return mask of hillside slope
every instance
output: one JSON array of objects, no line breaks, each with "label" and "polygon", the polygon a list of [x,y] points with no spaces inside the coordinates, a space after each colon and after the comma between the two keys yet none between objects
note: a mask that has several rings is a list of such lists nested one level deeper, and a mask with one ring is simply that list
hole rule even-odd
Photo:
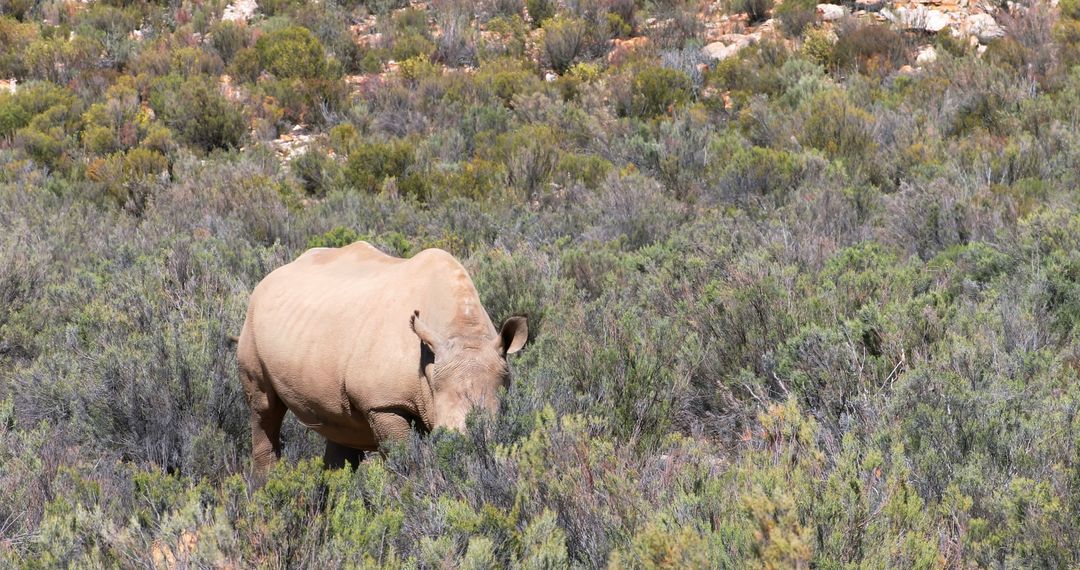
[{"label": "hillside slope", "polygon": [[[0,567],[843,568],[1071,567],[1080,564],[1080,60],[1079,4],[848,4],[602,0],[369,1],[147,2],[60,1],[0,3],[0,113],[0,537]],[[248,415],[228,338],[240,330],[249,292],[262,277],[310,247],[344,245],[359,238],[401,257],[439,246],[463,260],[493,321],[528,312],[531,343],[510,362],[515,378],[498,417],[474,417],[469,435],[436,433],[388,447],[352,472],[320,469],[321,441],[288,417],[283,459],[261,487],[251,478]]]}]

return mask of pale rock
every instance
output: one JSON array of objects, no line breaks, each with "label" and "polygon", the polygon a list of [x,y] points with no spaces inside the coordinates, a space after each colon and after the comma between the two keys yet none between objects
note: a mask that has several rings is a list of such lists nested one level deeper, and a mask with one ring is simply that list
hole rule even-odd
[{"label": "pale rock", "polygon": [[926,10],[921,6],[915,9],[910,9],[905,6],[901,6],[894,9],[884,8],[879,12],[882,16],[898,28],[909,30],[919,30],[924,29],[925,25],[919,16],[919,10]]},{"label": "pale rock", "polygon": [[847,14],[847,10],[844,6],[833,4],[817,4],[816,8],[819,19],[826,21],[833,21],[841,19]]},{"label": "pale rock", "polygon": [[736,54],[753,43],[754,39],[748,36],[734,34],[730,34],[725,36],[719,41],[708,44],[702,48],[702,55],[707,58],[713,61],[721,61],[730,57]]},{"label": "pale rock", "polygon": [[13,78],[5,80],[0,80],[0,93],[6,92],[7,93],[15,93],[17,88],[17,79]]},{"label": "pale rock", "polygon": [[883,16],[899,28],[911,31],[924,31],[936,33],[952,24],[951,19],[946,13],[935,9],[929,9],[925,6],[921,5],[914,8],[902,7],[894,9],[885,8],[880,11]]},{"label": "pale rock", "polygon": [[952,22],[950,17],[945,13],[939,10],[932,9],[927,11],[924,23],[925,23],[925,30],[932,33],[936,33],[950,26]]},{"label": "pale rock", "polygon": [[554,73],[549,71],[545,73],[544,80],[547,82],[553,82],[557,80],[558,76]]},{"label": "pale rock", "polygon": [[221,18],[222,21],[232,21],[245,22],[249,21],[254,14],[258,7],[256,0],[235,0],[225,8]]},{"label": "pale rock", "polygon": [[617,65],[626,60],[633,54],[649,46],[650,42],[649,38],[645,36],[641,36],[623,40],[617,38],[612,40],[612,47],[607,56],[607,63],[610,65]]},{"label": "pale rock", "polygon": [[237,86],[233,81],[232,77],[226,74],[222,74],[219,79],[219,92],[228,100],[234,102],[242,102],[247,98],[248,92],[241,86]]},{"label": "pale rock", "polygon": [[982,13],[970,14],[965,21],[965,27],[967,33],[977,37],[980,43],[986,43],[1005,36],[1006,34],[1004,30],[990,14]]},{"label": "pale rock", "polygon": [[288,162],[306,153],[308,148],[315,139],[315,135],[309,134],[303,126],[297,125],[288,133],[283,134],[276,139],[270,142],[270,145],[278,155],[282,162]]},{"label": "pale rock", "polygon": [[938,57],[936,49],[931,45],[926,45],[919,48],[916,57],[916,63],[920,65],[924,65],[932,63],[936,61]]}]

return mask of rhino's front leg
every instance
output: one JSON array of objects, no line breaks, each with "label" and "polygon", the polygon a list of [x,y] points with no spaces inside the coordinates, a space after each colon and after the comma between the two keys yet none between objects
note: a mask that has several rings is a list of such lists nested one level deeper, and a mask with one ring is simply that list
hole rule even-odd
[{"label": "rhino's front leg", "polygon": [[373,411],[368,412],[368,420],[376,439],[379,444],[388,441],[404,439],[408,437],[410,430],[410,425],[408,420],[403,416],[395,412],[389,411]]}]

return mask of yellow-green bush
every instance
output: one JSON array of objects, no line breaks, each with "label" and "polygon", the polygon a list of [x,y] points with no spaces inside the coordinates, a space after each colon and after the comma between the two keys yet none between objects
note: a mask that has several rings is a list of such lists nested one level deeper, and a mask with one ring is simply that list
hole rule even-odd
[{"label": "yellow-green bush", "polygon": [[630,87],[631,91],[629,107],[621,110],[628,115],[647,118],[669,113],[677,106],[691,99],[693,85],[689,76],[680,70],[656,66],[649,66],[633,72]]},{"label": "yellow-green bush", "polygon": [[327,74],[328,68],[325,52],[320,42],[308,29],[298,26],[290,26],[272,31],[259,37],[254,46],[262,69],[280,78],[320,78]]}]

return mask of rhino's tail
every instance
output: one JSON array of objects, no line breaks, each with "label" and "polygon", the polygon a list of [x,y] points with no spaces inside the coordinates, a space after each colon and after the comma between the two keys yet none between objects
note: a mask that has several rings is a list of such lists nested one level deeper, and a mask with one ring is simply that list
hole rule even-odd
[{"label": "rhino's tail", "polygon": [[238,344],[239,340],[239,336],[235,335],[226,335],[226,340],[229,345],[234,345]]}]

